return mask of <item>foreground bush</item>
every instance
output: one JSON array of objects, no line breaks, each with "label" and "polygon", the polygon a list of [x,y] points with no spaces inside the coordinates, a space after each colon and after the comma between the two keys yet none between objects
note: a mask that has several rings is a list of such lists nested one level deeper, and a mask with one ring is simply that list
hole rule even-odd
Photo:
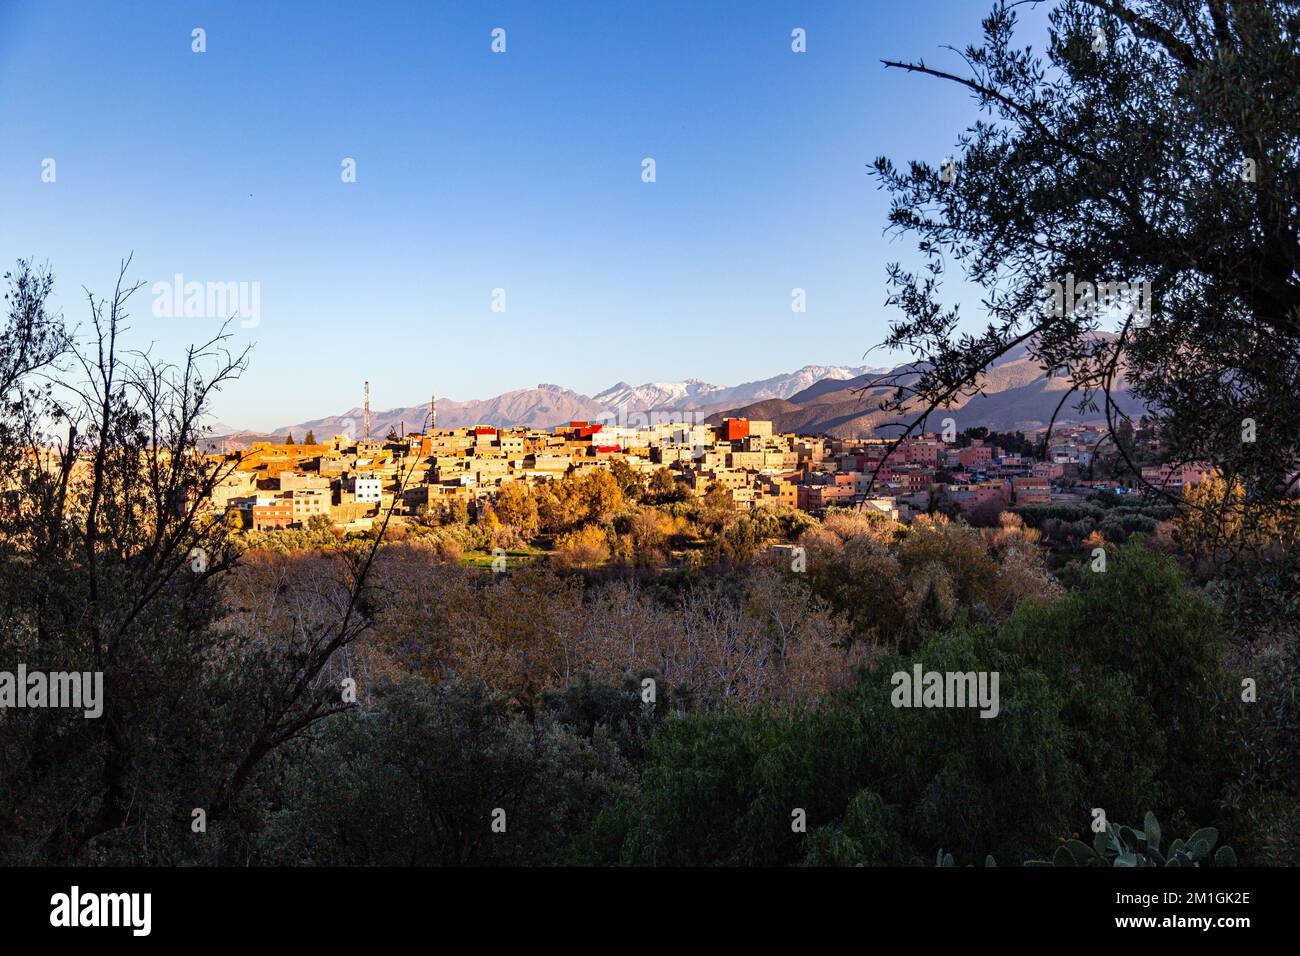
[{"label": "foreground bush", "polygon": [[[1001,627],[960,624],[925,638],[913,652],[876,656],[863,671],[857,687],[822,704],[669,720],[651,741],[638,792],[627,796],[601,822],[616,837],[617,861],[636,864],[900,864],[932,860],[934,846],[946,846],[960,862],[983,860],[987,855],[1018,865],[1097,806],[1116,819],[1139,817],[1147,805],[1166,815],[1180,809],[1210,819],[1232,763],[1229,728],[1240,718],[1223,663],[1223,641],[1213,606],[1186,586],[1173,560],[1134,544],[1112,551],[1108,570],[1083,590],[1042,604],[1027,603]],[[983,719],[975,709],[894,707],[891,676],[918,663],[927,671],[996,672],[999,676],[998,716]],[[795,825],[801,810],[807,834]]]},{"label": "foreground bush", "polygon": [[587,829],[596,811],[611,802],[627,781],[628,768],[611,741],[598,731],[589,739],[577,735],[552,718],[542,717],[534,725],[507,711],[504,700],[487,692],[481,684],[450,683],[434,688],[419,680],[381,689],[376,707],[342,716],[286,763],[281,809],[268,819],[259,862],[286,865],[434,865],[527,864],[557,861],[570,841]]}]

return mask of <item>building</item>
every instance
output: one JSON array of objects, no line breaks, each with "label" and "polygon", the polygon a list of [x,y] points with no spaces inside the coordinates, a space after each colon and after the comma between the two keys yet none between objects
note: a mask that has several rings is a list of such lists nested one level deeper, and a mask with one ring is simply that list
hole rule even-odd
[{"label": "building", "polygon": [[251,508],[253,530],[264,530],[288,527],[294,523],[293,506],[291,493],[283,493],[268,498],[259,496]]},{"label": "building", "polygon": [[1014,501],[1018,505],[1051,503],[1051,489],[1049,481],[1045,478],[1039,477],[1018,477],[1011,479]]},{"label": "building", "polygon": [[292,523],[299,525],[305,525],[310,518],[320,516],[328,519],[331,515],[332,497],[330,490],[312,489],[299,489],[290,492]]},{"label": "building", "polygon": [[378,503],[382,501],[382,479],[376,476],[368,474],[355,476],[352,480],[352,492],[355,501],[359,503]]}]

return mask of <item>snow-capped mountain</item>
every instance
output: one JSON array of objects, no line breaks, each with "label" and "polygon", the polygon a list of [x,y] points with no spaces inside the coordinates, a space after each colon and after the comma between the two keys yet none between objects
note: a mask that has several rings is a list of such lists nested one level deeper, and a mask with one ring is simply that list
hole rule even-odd
[{"label": "snow-capped mountain", "polygon": [[671,407],[686,409],[693,409],[711,401],[718,393],[726,391],[725,387],[709,384],[697,379],[688,379],[680,382],[657,382],[634,386],[621,382],[593,396],[593,400],[609,408],[625,407],[631,410],[651,410]]},{"label": "snow-capped mountain", "polygon": [[823,380],[848,380],[877,370],[865,367],[807,365],[793,372],[722,389],[710,397],[710,403],[718,406],[771,399],[786,399]]},{"label": "snow-capped mountain", "polygon": [[725,407],[775,398],[787,398],[824,379],[847,380],[873,371],[866,367],[808,365],[793,372],[731,386],[712,385],[695,378],[676,382],[656,382],[634,387],[622,382],[593,396],[594,400],[614,409],[624,408],[629,411],[669,409],[712,411]]}]

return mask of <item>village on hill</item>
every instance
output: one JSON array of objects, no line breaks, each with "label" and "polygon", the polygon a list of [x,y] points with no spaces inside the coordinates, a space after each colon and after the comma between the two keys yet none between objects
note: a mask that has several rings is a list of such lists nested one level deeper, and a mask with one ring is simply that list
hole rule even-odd
[{"label": "village on hill", "polygon": [[[1058,425],[1044,454],[1039,436],[989,434],[986,429],[924,433],[898,441],[890,438],[845,439],[772,433],[772,422],[729,417],[714,425],[688,415],[634,416],[629,424],[574,421],[550,430],[482,426],[388,435],[384,440],[335,435],[326,442],[257,442],[247,451],[210,457],[223,476],[212,492],[211,508],[226,513],[237,528],[261,531],[323,523],[349,531],[366,531],[384,514],[399,522],[455,509],[474,519],[490,509],[500,490],[516,482],[531,487],[613,468],[691,498],[723,493],[738,511],[778,504],[817,514],[830,507],[867,507],[900,522],[937,504],[964,512],[980,507],[1079,501],[1101,489],[1125,493],[1124,480],[1089,477],[1091,464],[1105,446],[1104,429],[1096,425]],[[1142,480],[1175,490],[1196,483],[1209,473],[1204,467],[1145,467]]]}]

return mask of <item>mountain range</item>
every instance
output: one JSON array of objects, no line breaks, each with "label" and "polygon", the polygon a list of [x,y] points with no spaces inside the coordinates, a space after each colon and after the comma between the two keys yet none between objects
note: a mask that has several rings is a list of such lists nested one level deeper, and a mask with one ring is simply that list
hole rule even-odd
[{"label": "mountain range", "polygon": [[[622,381],[590,397],[552,383],[516,390],[487,399],[461,402],[437,397],[437,423],[440,428],[484,426],[549,428],[573,420],[616,420],[623,413],[658,411],[690,412],[714,422],[727,415],[772,420],[776,431],[851,437],[896,434],[889,426],[899,418],[879,411],[879,403],[892,389],[877,382],[885,374],[904,381],[915,374],[915,365],[892,370],[866,367],[809,365],[790,373],[732,386],[715,385],[696,379],[631,385]],[[933,428],[942,417],[954,416],[960,429],[980,424],[995,430],[1027,429],[1047,424],[1069,384],[1062,378],[1047,378],[1022,347],[996,363],[984,376],[981,394],[960,401],[952,410],[936,413]],[[309,430],[321,441],[334,434],[360,435],[363,425],[363,408],[354,407],[340,413],[289,425],[267,433],[212,429],[213,441],[224,440],[228,449],[292,433],[300,442]],[[427,424],[428,403],[371,411],[371,435],[422,430]],[[1068,402],[1057,417],[1061,421],[1098,421],[1105,418],[1101,411],[1079,411]],[[1141,408],[1126,390],[1116,397],[1120,407],[1131,414]]]},{"label": "mountain range", "polygon": [[[460,402],[437,396],[437,423],[440,428],[466,427],[480,424],[507,427],[549,428],[573,420],[614,420],[621,413],[652,411],[689,411],[702,417],[726,407],[793,395],[823,380],[843,381],[876,371],[867,367],[809,365],[790,373],[732,386],[713,385],[697,379],[632,386],[622,381],[590,397],[556,384],[540,384],[534,388],[513,390],[488,399]],[[355,406],[343,412],[282,427],[266,433],[247,431],[220,424],[212,426],[210,441],[225,438],[229,448],[290,434],[301,440],[309,430],[321,439],[334,434],[358,435],[363,427],[364,409]],[[383,436],[393,429],[399,432],[422,430],[428,423],[428,403],[371,411],[371,435]]]},{"label": "mountain range", "polygon": [[[909,421],[920,409],[912,406],[903,414],[881,411],[881,402],[892,396],[897,386],[911,383],[916,378],[918,365],[903,365],[888,373],[888,383],[881,384],[879,372],[872,372],[847,380],[824,379],[785,399],[770,399],[717,410],[707,419],[715,423],[728,416],[772,421],[777,433],[823,434],[843,438],[882,436],[891,437],[899,434],[899,425]],[[1055,413],[1057,422],[1104,422],[1104,408],[1078,408],[1078,395],[1062,401],[1070,387],[1067,377],[1047,377],[1036,363],[1029,359],[1027,346],[1022,345],[993,364],[981,377],[979,393],[959,399],[951,408],[934,411],[928,423],[929,430],[939,430],[943,418],[952,417],[958,430],[982,425],[996,431],[1029,430],[1047,425]],[[1142,403],[1132,396],[1121,376],[1113,398],[1124,414],[1139,416],[1144,410]]]}]

